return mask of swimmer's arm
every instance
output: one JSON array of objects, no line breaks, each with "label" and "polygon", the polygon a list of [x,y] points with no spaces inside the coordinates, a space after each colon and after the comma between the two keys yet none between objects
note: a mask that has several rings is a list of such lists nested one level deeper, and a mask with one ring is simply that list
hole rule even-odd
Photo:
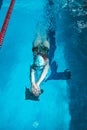
[{"label": "swimmer's arm", "polygon": [[39,79],[38,80],[36,84],[39,86],[42,81],[43,81],[47,74],[49,69],[49,60],[47,60],[47,62],[41,74]]},{"label": "swimmer's arm", "polygon": [[30,78],[32,86],[34,83],[35,85],[35,71],[31,66],[30,71]]}]

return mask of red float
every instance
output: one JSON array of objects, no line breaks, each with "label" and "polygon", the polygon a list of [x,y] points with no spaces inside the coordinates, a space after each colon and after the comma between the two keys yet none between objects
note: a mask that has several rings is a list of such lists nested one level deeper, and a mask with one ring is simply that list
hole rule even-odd
[{"label": "red float", "polygon": [[13,7],[15,2],[15,0],[11,0],[11,2],[8,10],[3,24],[0,34],[0,46],[1,48],[4,37],[7,27],[10,17],[10,16],[12,12]]}]

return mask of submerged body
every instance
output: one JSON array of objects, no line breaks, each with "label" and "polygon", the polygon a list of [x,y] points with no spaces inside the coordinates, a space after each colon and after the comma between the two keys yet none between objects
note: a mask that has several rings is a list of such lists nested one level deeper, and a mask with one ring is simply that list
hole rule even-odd
[{"label": "submerged body", "polygon": [[[48,54],[50,47],[50,45],[46,38],[43,40],[41,38],[39,33],[34,41],[32,50],[33,52],[33,63],[30,68],[30,74],[31,88],[32,93],[36,96],[39,96],[41,93],[40,85],[42,81],[43,81],[47,74],[49,69],[49,61]],[[41,70],[41,73],[37,79],[35,76],[38,69]]]}]

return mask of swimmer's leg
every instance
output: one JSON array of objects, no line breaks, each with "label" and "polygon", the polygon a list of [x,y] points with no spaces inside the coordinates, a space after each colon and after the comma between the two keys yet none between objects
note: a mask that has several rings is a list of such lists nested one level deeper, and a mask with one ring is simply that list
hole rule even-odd
[{"label": "swimmer's leg", "polygon": [[40,25],[38,23],[37,27],[38,25],[37,31],[34,42],[33,43],[33,47],[36,47],[42,43],[42,41],[40,31]]},{"label": "swimmer's leg", "polygon": [[50,42],[49,44],[47,33],[45,33],[43,37],[43,45],[49,49],[50,49]]},{"label": "swimmer's leg", "polygon": [[43,45],[49,49],[50,49],[50,42],[49,44],[48,40],[45,39],[43,43]]}]

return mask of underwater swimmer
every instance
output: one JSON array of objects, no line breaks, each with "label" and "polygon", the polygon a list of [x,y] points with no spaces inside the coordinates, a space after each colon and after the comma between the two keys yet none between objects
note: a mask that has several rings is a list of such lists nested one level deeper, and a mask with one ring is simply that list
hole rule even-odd
[{"label": "underwater swimmer", "polygon": [[[42,40],[40,35],[38,32],[36,39],[34,41],[32,50],[33,52],[33,63],[30,68],[30,74],[31,88],[32,93],[36,96],[39,96],[41,93],[40,85],[41,83],[45,78],[48,72],[49,68],[49,61],[48,54],[50,47],[50,45],[46,38],[43,40]],[[37,80],[36,78],[38,77],[35,77],[35,75],[38,70],[41,70],[41,74],[39,76]]]}]

